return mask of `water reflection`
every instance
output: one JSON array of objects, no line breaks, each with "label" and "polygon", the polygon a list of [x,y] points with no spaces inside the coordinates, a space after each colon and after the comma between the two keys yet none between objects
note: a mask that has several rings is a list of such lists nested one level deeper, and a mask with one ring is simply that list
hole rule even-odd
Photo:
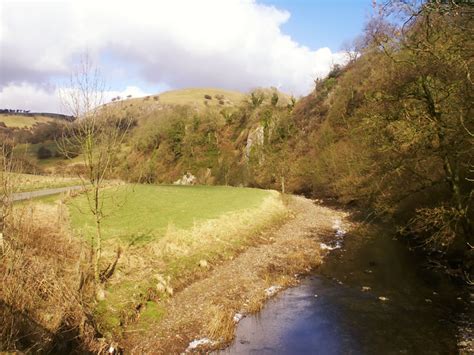
[{"label": "water reflection", "polygon": [[245,318],[239,323],[235,344],[221,353],[238,354],[448,354],[457,353],[457,321],[460,316],[472,315],[472,307],[465,291],[446,277],[428,270],[420,262],[420,258],[399,242],[378,232],[371,236],[346,236],[344,248],[332,252],[317,273],[304,280],[300,286],[285,291],[269,302],[260,314]]}]

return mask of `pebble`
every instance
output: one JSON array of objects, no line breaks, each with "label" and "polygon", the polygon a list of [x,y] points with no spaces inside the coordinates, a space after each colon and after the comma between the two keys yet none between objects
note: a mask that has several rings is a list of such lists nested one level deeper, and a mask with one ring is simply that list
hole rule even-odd
[{"label": "pebble", "polygon": [[281,286],[272,286],[266,289],[265,288],[265,293],[267,297],[270,297],[277,293],[281,288]]},{"label": "pebble", "polygon": [[380,301],[384,301],[384,302],[389,300],[389,298],[383,296],[379,296],[378,298]]},{"label": "pebble", "polygon": [[233,320],[236,324],[237,323],[244,317],[244,315],[240,313],[236,313],[233,318]]},{"label": "pebble", "polygon": [[370,291],[371,289],[371,287],[366,286],[362,286],[362,289],[360,289],[364,292]]}]

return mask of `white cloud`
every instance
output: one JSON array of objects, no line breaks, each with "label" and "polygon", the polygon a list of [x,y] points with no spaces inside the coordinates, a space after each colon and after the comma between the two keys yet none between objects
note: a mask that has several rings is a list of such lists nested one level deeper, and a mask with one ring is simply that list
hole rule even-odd
[{"label": "white cloud", "polygon": [[0,108],[15,109],[21,109],[30,110],[34,112],[60,112],[61,110],[59,96],[56,90],[53,88],[42,86],[38,86],[25,82],[18,84],[10,84],[0,89]]},{"label": "white cloud", "polygon": [[[19,84],[10,84],[0,89],[0,108],[31,110],[33,112],[58,112],[66,114],[70,114],[62,103],[60,89],[50,86],[39,86],[24,82]],[[125,98],[130,95],[135,98],[151,95],[149,93],[135,86],[128,86],[123,90],[116,90],[106,91],[102,93],[103,103],[110,102],[112,98],[119,96]]]},{"label": "white cloud", "polygon": [[[343,60],[343,54],[333,53],[327,48],[312,50],[297,43],[281,31],[281,27],[290,17],[289,13],[270,6],[261,5],[252,0],[183,0],[165,1],[127,0],[35,1],[3,0],[0,27],[0,87],[24,82],[43,83],[53,76],[64,75],[70,71],[73,58],[86,49],[95,56],[109,58],[102,64],[106,72],[114,72],[114,65],[135,69],[132,77],[147,81],[151,84],[163,83],[174,88],[198,86],[212,86],[244,90],[259,86],[278,86],[284,91],[298,95],[308,93],[315,77],[326,74],[332,64]],[[134,85],[132,81],[121,85]]]}]

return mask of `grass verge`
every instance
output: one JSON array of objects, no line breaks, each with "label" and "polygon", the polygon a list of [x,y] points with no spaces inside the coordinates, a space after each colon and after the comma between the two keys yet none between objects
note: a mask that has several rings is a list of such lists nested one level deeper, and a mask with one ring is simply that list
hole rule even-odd
[{"label": "grass verge", "polygon": [[12,177],[16,187],[14,192],[25,192],[39,190],[44,189],[64,187],[70,186],[81,185],[81,182],[79,178],[65,177],[42,175],[24,174],[20,174],[14,173]]}]

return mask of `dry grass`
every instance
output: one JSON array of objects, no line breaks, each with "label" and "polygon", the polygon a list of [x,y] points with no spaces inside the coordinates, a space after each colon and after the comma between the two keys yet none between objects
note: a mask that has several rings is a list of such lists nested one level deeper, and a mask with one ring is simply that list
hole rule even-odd
[{"label": "dry grass", "polygon": [[0,252],[0,273],[1,277],[0,300],[0,310],[2,321],[0,329],[0,349],[9,350],[20,350],[32,352],[45,352],[59,350],[58,346],[65,346],[74,342],[80,349],[80,341],[71,339],[76,335],[93,336],[93,332],[84,320],[85,316],[85,309],[83,305],[83,294],[78,293],[83,267],[81,263],[81,248],[76,239],[69,238],[67,231],[60,227],[65,225],[66,217],[61,211],[51,206],[34,208],[32,204],[14,208],[14,212],[9,219]]},{"label": "dry grass", "polygon": [[253,314],[259,312],[263,307],[267,298],[267,297],[263,289],[261,289],[260,292],[257,292],[253,294],[247,299],[243,305],[244,309],[245,309],[246,313]]},{"label": "dry grass", "polygon": [[233,319],[234,315],[231,309],[226,308],[221,305],[215,305],[210,308],[210,313],[213,314],[208,323],[206,328],[206,332],[211,339],[216,339],[220,342],[226,343],[232,340],[234,336],[234,331],[235,323]]}]

